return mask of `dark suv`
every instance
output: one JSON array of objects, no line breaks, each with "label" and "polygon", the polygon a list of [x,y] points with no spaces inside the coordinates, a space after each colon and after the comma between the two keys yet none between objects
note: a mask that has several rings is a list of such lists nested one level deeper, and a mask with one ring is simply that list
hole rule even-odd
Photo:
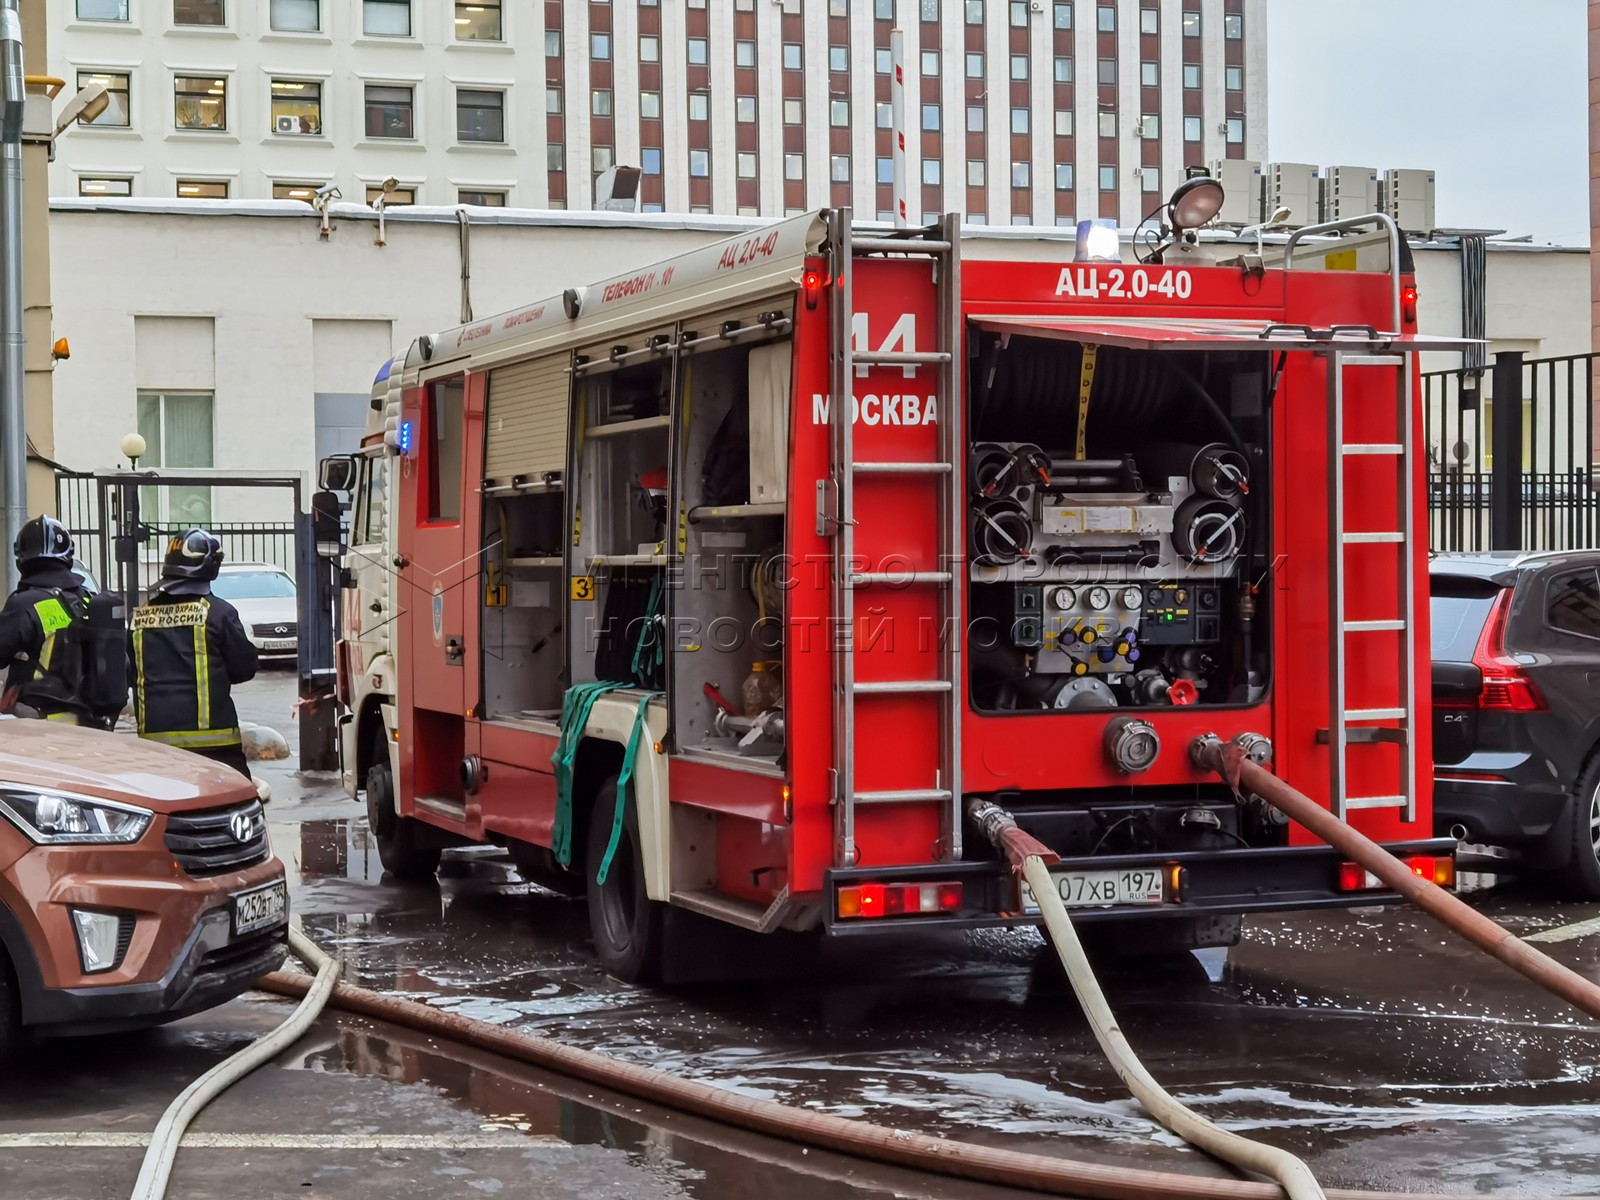
[{"label": "dark suv", "polygon": [[1600,549],[1529,554],[1505,552],[1437,555],[1430,561],[1436,832],[1449,832],[1470,842],[1513,848],[1573,898],[1600,899]]}]

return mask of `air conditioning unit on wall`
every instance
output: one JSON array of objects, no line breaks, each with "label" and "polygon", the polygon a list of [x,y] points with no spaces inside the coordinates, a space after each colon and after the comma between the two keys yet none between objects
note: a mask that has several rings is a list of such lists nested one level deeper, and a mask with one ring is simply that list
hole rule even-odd
[{"label": "air conditioning unit on wall", "polygon": [[281,134],[291,134],[300,132],[300,123],[299,118],[285,115],[275,117],[275,132]]}]

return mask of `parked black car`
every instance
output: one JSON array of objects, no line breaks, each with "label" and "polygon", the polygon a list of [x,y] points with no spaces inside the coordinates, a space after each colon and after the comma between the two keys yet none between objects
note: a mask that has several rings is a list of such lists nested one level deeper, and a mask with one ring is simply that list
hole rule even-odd
[{"label": "parked black car", "polygon": [[1566,896],[1600,900],[1600,549],[1526,554],[1505,552],[1437,555],[1430,562],[1434,726],[1435,832],[1518,850],[1529,867],[1547,876]]}]

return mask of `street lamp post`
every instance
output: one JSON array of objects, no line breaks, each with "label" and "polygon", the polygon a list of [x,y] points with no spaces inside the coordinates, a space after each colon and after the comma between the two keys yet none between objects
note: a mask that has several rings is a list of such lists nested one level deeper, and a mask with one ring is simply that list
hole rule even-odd
[{"label": "street lamp post", "polygon": [[[3,107],[0,111],[0,225],[0,469],[4,476],[5,540],[10,546],[27,520],[25,364],[24,347],[22,206],[23,202],[22,142],[25,100],[22,33],[17,0],[0,0],[0,73],[3,77]],[[8,590],[17,583],[16,565],[8,558]]]}]

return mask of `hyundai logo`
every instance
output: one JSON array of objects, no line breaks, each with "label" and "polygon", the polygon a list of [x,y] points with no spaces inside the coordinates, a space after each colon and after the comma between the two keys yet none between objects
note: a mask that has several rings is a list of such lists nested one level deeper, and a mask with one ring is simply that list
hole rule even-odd
[{"label": "hyundai logo", "polygon": [[229,823],[230,832],[238,843],[248,843],[255,834],[255,821],[251,813],[241,811],[232,816]]},{"label": "hyundai logo", "polygon": [[287,634],[288,630],[288,626],[280,624],[274,627],[274,632],[280,635]]}]

